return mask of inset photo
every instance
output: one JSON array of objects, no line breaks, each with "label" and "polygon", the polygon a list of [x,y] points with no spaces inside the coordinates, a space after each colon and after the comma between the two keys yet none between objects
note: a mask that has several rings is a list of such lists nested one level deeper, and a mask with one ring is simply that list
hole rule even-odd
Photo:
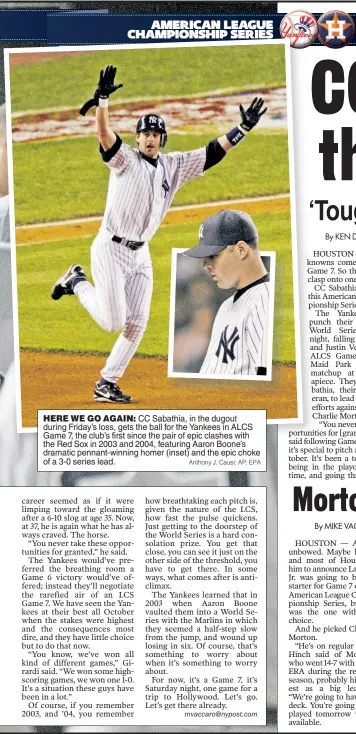
[{"label": "inset photo", "polygon": [[273,317],[276,252],[261,251],[257,229],[252,219],[246,212],[234,210],[223,210],[203,220],[199,233],[199,244],[186,250],[174,250],[172,264],[170,342],[168,365],[168,376],[175,377],[253,380],[261,381],[272,380]]}]

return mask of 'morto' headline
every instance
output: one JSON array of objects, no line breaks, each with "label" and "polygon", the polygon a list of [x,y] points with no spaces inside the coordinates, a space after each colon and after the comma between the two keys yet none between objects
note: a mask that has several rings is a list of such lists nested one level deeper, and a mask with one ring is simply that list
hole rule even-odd
[{"label": "'morto' headline", "polygon": [[341,488],[340,492],[327,494],[320,492],[314,495],[313,486],[306,486],[303,491],[300,486],[294,486],[293,497],[294,505],[293,507],[294,511],[305,511],[309,512],[315,510],[320,512],[327,511],[348,511],[346,510],[356,511],[356,492],[349,495],[345,487]]}]

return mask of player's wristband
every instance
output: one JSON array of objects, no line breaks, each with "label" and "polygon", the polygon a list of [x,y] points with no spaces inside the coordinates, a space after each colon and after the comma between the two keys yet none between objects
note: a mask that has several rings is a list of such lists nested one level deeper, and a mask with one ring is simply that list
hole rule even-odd
[{"label": "player's wristband", "polygon": [[99,97],[99,102],[98,106],[101,108],[108,108],[109,104],[109,100],[108,97]]},{"label": "player's wristband", "polygon": [[231,131],[226,134],[226,136],[230,144],[233,146],[237,145],[245,136],[245,134],[242,130],[241,128],[236,126]]}]

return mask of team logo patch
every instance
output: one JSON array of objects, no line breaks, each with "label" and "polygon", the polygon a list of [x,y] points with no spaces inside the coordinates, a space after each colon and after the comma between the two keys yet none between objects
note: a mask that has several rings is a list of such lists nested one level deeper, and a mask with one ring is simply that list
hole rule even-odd
[{"label": "team logo patch", "polygon": [[310,46],[316,40],[318,33],[318,24],[314,16],[306,11],[300,10],[296,10],[285,15],[280,24],[280,37],[289,39],[291,47],[296,48],[304,48]]},{"label": "team logo patch", "polygon": [[166,198],[168,191],[169,193],[170,188],[169,184],[167,180],[168,179],[164,179],[164,180],[162,184],[162,188],[163,188],[165,193],[164,194],[164,198]]},{"label": "team logo patch", "polygon": [[235,326],[230,336],[227,335],[228,326],[227,325],[223,331],[222,331],[216,355],[219,359],[221,351],[223,352],[222,361],[224,364],[228,364],[229,358],[232,362],[236,357],[237,353],[235,355],[235,346],[239,338],[238,330]]},{"label": "team logo patch", "polygon": [[148,120],[150,124],[157,124],[158,120],[156,116],[149,116],[149,120]]},{"label": "team logo patch", "polygon": [[351,16],[344,12],[336,10],[334,11],[329,11],[319,18],[318,24],[319,26],[319,38],[322,43],[328,47],[336,49],[344,47],[351,42],[355,32],[355,27],[354,22]]}]

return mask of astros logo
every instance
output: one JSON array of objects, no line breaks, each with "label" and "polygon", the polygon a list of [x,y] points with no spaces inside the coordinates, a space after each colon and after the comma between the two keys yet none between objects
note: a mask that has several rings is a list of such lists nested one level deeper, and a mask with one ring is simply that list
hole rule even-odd
[{"label": "astros logo", "polygon": [[325,13],[318,21],[319,29],[319,33],[318,35],[321,42],[328,47],[336,49],[341,48],[350,43],[354,35],[355,29],[354,22],[350,15],[341,11],[336,10]]}]

